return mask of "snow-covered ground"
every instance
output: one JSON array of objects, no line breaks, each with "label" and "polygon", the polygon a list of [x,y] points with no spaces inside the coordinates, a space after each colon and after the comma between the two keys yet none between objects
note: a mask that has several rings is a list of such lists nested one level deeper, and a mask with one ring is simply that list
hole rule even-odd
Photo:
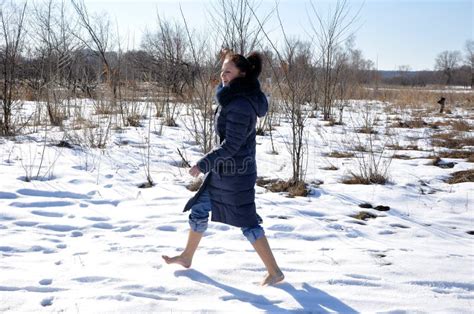
[{"label": "snow-covered ground", "polygon": [[[345,150],[347,145],[367,135],[355,135],[348,126],[329,126],[317,119],[307,120],[307,182],[321,180],[324,184],[312,185],[310,196],[292,198],[257,187],[256,203],[276,258],[286,276],[285,282],[274,287],[262,287],[258,285],[265,273],[265,268],[239,229],[211,222],[190,269],[163,263],[161,255],[180,254],[188,233],[187,214],[182,212],[183,205],[194,194],[185,188],[192,180],[186,168],[179,168],[178,147],[192,163],[202,155],[184,126],[189,117],[182,115],[178,121],[179,127],[163,127],[160,135],[157,119],[151,129],[151,176],[157,185],[147,189],[137,188],[145,179],[147,120],[143,121],[144,127],[112,130],[106,150],[56,147],[63,134],[57,130],[48,130],[44,146],[44,130],[25,136],[0,139],[0,312],[63,312],[86,313],[121,312],[263,312],[280,313],[296,311],[310,312],[382,312],[471,313],[474,309],[474,236],[466,232],[474,230],[472,198],[474,183],[448,184],[443,181],[453,171],[472,169],[472,164],[460,159],[446,159],[456,162],[454,169],[442,169],[428,164],[433,151],[399,151],[413,159],[393,159],[389,171],[390,183],[386,185],[348,185],[340,183],[343,177],[357,168],[354,158],[329,158],[326,153]],[[257,136],[258,176],[288,179],[292,173],[290,156],[287,150],[289,125],[284,120],[273,133],[278,155],[271,154],[270,136]],[[427,134],[434,130],[425,129],[395,129],[394,136],[400,145],[415,144],[428,150]],[[364,102],[354,102],[345,119],[349,124],[357,125]],[[379,135],[383,138],[386,117],[381,103],[372,103],[371,109],[378,112]],[[375,214],[377,218],[364,221],[350,217],[362,210]],[[366,203],[390,206],[390,210],[382,212],[357,206]],[[25,177],[39,174],[40,180],[25,181]],[[339,170],[321,170],[332,164]],[[43,149],[45,157],[40,168]]]}]

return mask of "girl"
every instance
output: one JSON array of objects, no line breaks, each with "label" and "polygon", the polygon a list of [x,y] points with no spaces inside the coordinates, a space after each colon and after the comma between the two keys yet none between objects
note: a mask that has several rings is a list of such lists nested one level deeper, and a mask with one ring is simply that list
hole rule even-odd
[{"label": "girl", "polygon": [[229,53],[225,56],[220,77],[223,82],[218,86],[216,97],[219,105],[216,112],[215,125],[220,144],[197,162],[189,171],[192,176],[196,177],[201,173],[207,174],[199,190],[186,204],[184,211],[191,209],[189,217],[190,230],[186,247],[180,255],[174,257],[162,256],[167,264],[176,263],[186,268],[191,267],[192,259],[204,232],[207,228],[209,212],[212,212],[212,221],[220,222],[241,228],[244,235],[251,243],[263,262],[268,272],[261,285],[273,285],[283,280],[284,276],[276,262],[269,245],[263,229],[260,225],[262,221],[256,212],[255,201],[255,186],[257,175],[255,156],[256,152],[256,124],[257,116],[262,117],[267,113],[268,107],[267,99],[261,90],[258,78],[262,69],[262,59],[259,53],[253,52],[247,58],[239,54]]}]

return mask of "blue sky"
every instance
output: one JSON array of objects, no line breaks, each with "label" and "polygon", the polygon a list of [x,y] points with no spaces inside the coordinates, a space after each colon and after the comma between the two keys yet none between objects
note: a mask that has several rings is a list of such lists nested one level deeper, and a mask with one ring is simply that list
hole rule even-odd
[{"label": "blue sky", "polygon": [[[394,70],[403,65],[407,65],[414,70],[432,69],[437,54],[445,50],[463,50],[466,40],[473,39],[474,0],[373,0],[348,0],[354,13],[362,6],[360,13],[356,35],[355,46],[363,51],[364,56],[378,63],[378,68],[382,70]],[[138,46],[143,32],[146,28],[154,28],[157,9],[161,16],[172,19],[181,19],[179,9],[180,3],[191,28],[204,29],[209,23],[206,12],[210,7],[211,0],[184,0],[180,1],[164,0],[84,0],[91,12],[107,12],[113,21],[117,21],[122,36],[129,36],[129,46]],[[305,39],[310,26],[308,14],[309,8],[308,1],[300,0],[280,0],[280,14],[286,30],[289,35]],[[315,0],[314,4],[323,13],[337,1]],[[275,1],[263,0],[259,9],[260,14],[267,12],[274,6]],[[272,33],[277,39],[279,35],[277,27],[268,24],[269,28],[277,29]]]}]

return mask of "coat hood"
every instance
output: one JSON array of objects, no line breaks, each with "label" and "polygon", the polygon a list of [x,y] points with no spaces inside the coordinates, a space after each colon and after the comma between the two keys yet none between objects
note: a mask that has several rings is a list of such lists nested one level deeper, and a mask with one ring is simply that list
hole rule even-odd
[{"label": "coat hood", "polygon": [[236,78],[230,82],[228,86],[223,86],[221,82],[217,88],[216,98],[220,105],[225,106],[235,99],[239,97],[245,98],[250,102],[254,109],[258,117],[264,117],[268,110],[268,103],[267,98],[261,90],[259,81],[256,79],[251,80],[244,78]]}]

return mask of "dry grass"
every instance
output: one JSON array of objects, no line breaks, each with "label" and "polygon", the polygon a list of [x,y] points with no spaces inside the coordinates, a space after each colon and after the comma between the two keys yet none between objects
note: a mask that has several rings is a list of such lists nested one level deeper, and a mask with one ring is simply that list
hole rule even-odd
[{"label": "dry grass", "polygon": [[202,178],[200,177],[198,177],[198,178],[194,180],[188,185],[185,187],[190,191],[194,192],[198,191],[203,182]]},{"label": "dry grass", "polygon": [[460,149],[466,146],[474,146],[474,137],[470,136],[462,136],[457,132],[451,132],[447,133],[440,133],[432,135],[432,145],[439,147],[445,147],[451,149]]},{"label": "dry grass", "polygon": [[366,146],[359,144],[360,145],[356,145],[352,148],[354,151],[361,152],[368,152],[368,148]]},{"label": "dry grass", "polygon": [[347,184],[364,184],[362,185],[379,184],[383,185],[387,183],[388,183],[388,178],[385,176],[378,174],[374,174],[366,178],[366,177],[352,173],[350,175],[342,180],[342,183]]},{"label": "dry grass", "polygon": [[398,108],[402,108],[421,109],[430,112],[439,112],[440,106],[437,102],[441,96],[446,97],[446,105],[445,110],[447,114],[455,107],[458,108],[469,108],[471,105],[474,97],[474,93],[458,93],[447,90],[443,90],[444,86],[432,86],[425,88],[415,88],[395,86],[387,86],[387,89],[380,88],[378,91],[370,90],[364,88],[357,93],[353,99],[371,99],[385,102],[389,102]]},{"label": "dry grass", "polygon": [[333,165],[329,165],[331,166],[328,166],[320,168],[320,169],[324,170],[335,171],[339,169],[339,168]]},{"label": "dry grass", "polygon": [[474,162],[474,152],[472,151],[458,150],[453,150],[449,151],[441,152],[439,154],[439,157],[444,158],[463,159],[467,159],[468,162]]},{"label": "dry grass", "polygon": [[351,158],[355,156],[354,153],[350,152],[345,152],[333,151],[327,155],[328,157],[337,158]]},{"label": "dry grass", "polygon": [[134,127],[139,127],[141,126],[140,119],[140,115],[136,114],[128,116],[126,120],[127,120],[128,125]]},{"label": "dry grass", "polygon": [[400,128],[423,128],[428,126],[428,122],[427,124],[422,118],[414,118],[416,119],[405,121],[399,121],[391,125],[391,127]]},{"label": "dry grass", "polygon": [[453,130],[458,131],[463,131],[468,132],[473,128],[466,121],[462,120],[453,120],[455,119],[447,120],[442,120],[431,122],[426,122],[420,117],[413,118],[415,119],[404,121],[398,121],[392,124],[391,123],[391,127],[398,128],[407,128],[411,129],[418,128],[429,128],[437,130],[441,129],[442,127],[446,127],[450,126]]},{"label": "dry grass", "polygon": [[292,180],[286,181],[279,179],[271,179],[257,178],[257,185],[263,187],[264,187],[272,192],[287,192],[289,197],[302,196],[306,196],[310,193],[304,182],[293,182]]},{"label": "dry grass", "polygon": [[445,127],[450,125],[450,123],[449,121],[441,120],[439,121],[435,121],[429,124],[430,128],[435,129],[440,129],[441,127]]},{"label": "dry grass", "polygon": [[389,144],[388,143],[387,148],[394,150],[408,150],[423,151],[417,145],[413,145],[401,146],[398,144]]},{"label": "dry grass", "polygon": [[375,130],[371,127],[362,127],[356,130],[357,133],[368,134],[378,134],[378,131]]},{"label": "dry grass", "polygon": [[309,194],[309,190],[306,188],[306,184],[303,182],[299,182],[291,184],[290,185],[288,189],[289,197],[302,196],[306,196]]},{"label": "dry grass", "polygon": [[453,130],[461,132],[468,132],[472,130],[472,128],[469,123],[463,120],[452,120],[451,123]]},{"label": "dry grass", "polygon": [[377,218],[377,216],[369,212],[365,211],[361,211],[356,214],[350,215],[350,217],[360,220],[367,221],[368,219],[372,219]]},{"label": "dry grass", "polygon": [[392,157],[392,158],[397,159],[408,160],[413,159],[410,156],[401,154],[394,154]]},{"label": "dry grass", "polygon": [[471,170],[460,171],[452,173],[452,176],[444,182],[446,182],[450,184],[454,184],[468,182],[474,182],[474,169],[469,169]]}]

